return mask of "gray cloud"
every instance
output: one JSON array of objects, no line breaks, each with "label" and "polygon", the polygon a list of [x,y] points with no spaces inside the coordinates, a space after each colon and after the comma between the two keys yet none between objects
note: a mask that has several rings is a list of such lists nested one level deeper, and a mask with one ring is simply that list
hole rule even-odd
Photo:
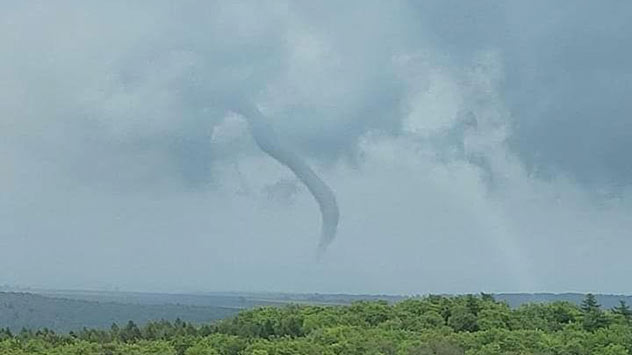
[{"label": "gray cloud", "polygon": [[[139,290],[201,290],[244,289],[337,292],[442,292],[522,290],[632,292],[618,283],[632,268],[624,253],[630,246],[632,173],[626,153],[632,148],[629,93],[630,33],[625,26],[632,5],[568,1],[554,6],[545,1],[520,4],[491,2],[293,2],[261,5],[245,2],[69,2],[61,3],[9,1],[0,20],[0,94],[0,196],[0,282],[49,287],[102,288],[110,285]],[[257,149],[243,121],[226,110],[239,97],[255,101],[284,141],[310,162],[336,192],[341,210],[340,235],[320,264],[313,261],[319,225],[318,209],[305,189],[291,189],[292,174]]]}]

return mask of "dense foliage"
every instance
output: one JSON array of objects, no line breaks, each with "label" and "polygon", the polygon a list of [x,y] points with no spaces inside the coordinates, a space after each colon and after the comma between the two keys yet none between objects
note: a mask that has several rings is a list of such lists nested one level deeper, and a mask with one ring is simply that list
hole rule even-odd
[{"label": "dense foliage", "polygon": [[265,307],[241,312],[236,316],[216,323],[197,327],[181,320],[153,322],[141,327],[132,322],[106,330],[84,329],[78,332],[60,335],[46,329],[35,331],[23,330],[15,335],[7,329],[0,330],[0,354],[107,354],[266,355],[312,354],[316,355],[391,354],[411,355],[434,354],[598,354],[614,355],[632,353],[632,311],[624,302],[610,310],[603,310],[593,295],[587,295],[580,306],[565,302],[556,302],[545,304],[526,304],[514,309],[486,294],[453,297],[431,296],[419,299],[410,299],[393,304],[383,301],[360,301],[347,306],[309,306]]}]

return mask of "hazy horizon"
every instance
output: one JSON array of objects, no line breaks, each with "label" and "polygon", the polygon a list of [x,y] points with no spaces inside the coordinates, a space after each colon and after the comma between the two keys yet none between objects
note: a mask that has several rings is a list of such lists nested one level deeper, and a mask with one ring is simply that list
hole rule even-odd
[{"label": "hazy horizon", "polygon": [[[632,270],[632,163],[629,156],[632,146],[632,32],[628,27],[631,2],[533,1],[529,3],[433,1],[284,1],[265,3],[231,1],[59,2],[7,0],[0,15],[0,183],[0,285],[63,289],[110,289],[169,292],[248,291],[393,294],[508,292],[580,292],[632,294],[632,286],[623,282]],[[310,191],[289,170],[259,149],[248,128],[248,120],[229,108],[242,99],[261,110],[285,147],[307,162],[334,193],[341,213],[337,234],[325,253],[318,259],[321,216]]]}]

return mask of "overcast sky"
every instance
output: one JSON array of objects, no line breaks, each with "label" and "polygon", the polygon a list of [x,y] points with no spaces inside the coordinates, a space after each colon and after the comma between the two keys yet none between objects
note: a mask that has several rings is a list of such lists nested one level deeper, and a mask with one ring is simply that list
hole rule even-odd
[{"label": "overcast sky", "polygon": [[[632,31],[632,2],[626,1],[360,1],[0,1],[0,284],[36,287],[182,292],[223,290],[424,294],[428,293],[529,291],[631,293],[632,251]],[[285,144],[306,160],[337,194],[341,216],[338,235],[325,255],[317,261],[320,215],[314,199],[289,170],[256,148],[244,118],[228,110],[226,102],[238,96],[258,105]]]}]

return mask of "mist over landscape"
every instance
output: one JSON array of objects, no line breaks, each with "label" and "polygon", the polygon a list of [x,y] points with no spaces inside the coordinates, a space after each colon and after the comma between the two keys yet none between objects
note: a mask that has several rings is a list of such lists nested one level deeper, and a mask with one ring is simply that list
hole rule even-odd
[{"label": "mist over landscape", "polygon": [[[632,240],[632,100],[632,32],[629,27],[632,3],[580,1],[479,2],[445,1],[340,1],[247,2],[233,1],[0,1],[0,269],[0,284],[12,289],[112,290],[175,293],[222,291],[412,295],[493,292],[581,292],[631,294]],[[256,108],[280,145],[311,169],[334,194],[340,216],[335,237],[322,242],[322,210],[303,180],[254,139],[251,118],[240,109],[246,102]]]}]

